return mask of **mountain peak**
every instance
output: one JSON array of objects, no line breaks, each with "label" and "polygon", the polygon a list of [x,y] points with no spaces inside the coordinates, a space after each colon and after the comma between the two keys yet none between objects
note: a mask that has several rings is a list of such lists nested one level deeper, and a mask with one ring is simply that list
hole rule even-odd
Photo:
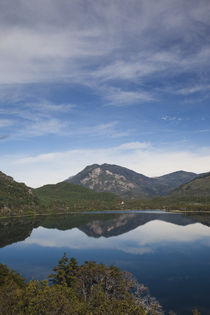
[{"label": "mountain peak", "polygon": [[189,181],[195,178],[197,174],[181,171],[179,171],[169,174],[155,178],[150,178],[124,167],[118,165],[112,164],[104,163],[100,165],[96,164],[89,165],[76,175],[69,178],[65,181],[75,184],[84,186],[94,190],[98,192],[111,192],[117,194],[126,198],[144,198],[156,196],[161,195],[165,195],[180,185]]},{"label": "mountain peak", "polygon": [[131,191],[139,188],[136,182],[138,182],[140,178],[144,177],[144,176],[135,172],[125,168],[117,165],[104,163],[100,165],[96,164],[90,165],[88,166],[76,175],[66,180],[68,182],[80,185],[85,186],[98,192],[112,192],[119,195],[129,195]]}]

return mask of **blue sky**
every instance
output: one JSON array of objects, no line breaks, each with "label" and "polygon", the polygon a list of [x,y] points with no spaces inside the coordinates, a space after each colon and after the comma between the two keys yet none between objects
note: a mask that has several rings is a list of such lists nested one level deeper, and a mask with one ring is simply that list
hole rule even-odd
[{"label": "blue sky", "polygon": [[0,162],[2,171],[33,187],[59,182],[76,173],[88,164],[97,163],[110,163],[122,165],[149,176],[157,176],[181,169],[197,172],[210,171],[210,105],[210,2],[205,0],[196,1],[174,0],[103,0],[99,1],[87,0],[38,0],[34,1],[20,0],[0,0],[0,145],[1,149]]}]

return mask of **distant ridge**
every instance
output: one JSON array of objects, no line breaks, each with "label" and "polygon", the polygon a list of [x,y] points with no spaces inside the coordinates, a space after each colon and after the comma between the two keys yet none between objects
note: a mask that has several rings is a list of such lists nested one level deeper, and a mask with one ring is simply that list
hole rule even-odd
[{"label": "distant ridge", "polygon": [[158,177],[152,178],[143,175],[121,166],[109,164],[106,163],[101,165],[97,164],[90,165],[74,176],[69,177],[65,182],[67,182],[87,187],[97,192],[111,192],[113,193],[129,199],[140,198],[148,198],[156,196],[162,196],[166,195],[172,191],[179,186],[188,182],[194,179],[199,175],[191,172],[179,171]]},{"label": "distant ridge", "polygon": [[179,199],[188,199],[193,200],[197,199],[197,200],[201,198],[203,200],[210,200],[210,172],[203,174],[201,174],[196,178],[187,183],[184,184],[175,189],[170,195],[171,197],[175,197]]}]

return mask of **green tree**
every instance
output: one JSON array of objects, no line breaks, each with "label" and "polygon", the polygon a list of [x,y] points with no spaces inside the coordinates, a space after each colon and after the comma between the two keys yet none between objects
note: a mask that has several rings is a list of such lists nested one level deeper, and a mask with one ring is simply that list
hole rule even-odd
[{"label": "green tree", "polygon": [[19,314],[21,311],[23,304],[23,297],[25,285],[26,285],[23,278],[18,274],[13,271],[8,269],[5,265],[0,264],[0,314]]}]

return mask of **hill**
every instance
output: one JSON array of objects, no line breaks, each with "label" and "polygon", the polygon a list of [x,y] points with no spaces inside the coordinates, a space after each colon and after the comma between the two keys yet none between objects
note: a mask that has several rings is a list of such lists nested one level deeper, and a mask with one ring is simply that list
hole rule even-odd
[{"label": "hill", "polygon": [[169,196],[175,198],[179,199],[183,199],[188,200],[188,199],[193,200],[198,200],[196,201],[203,200],[201,201],[206,200],[210,201],[210,173],[208,173],[202,175],[187,183],[182,185],[173,191]]},{"label": "hill", "polygon": [[161,196],[166,195],[180,185],[190,181],[198,176],[197,174],[188,172],[180,171],[154,178],[151,178],[138,173],[126,168],[116,165],[104,164],[100,165],[98,164],[94,164],[87,167],[76,175],[71,177],[66,180],[66,182],[84,186],[94,190],[98,192],[111,192],[121,196],[128,199],[143,198],[148,198],[156,196]]},{"label": "hill", "polygon": [[117,209],[121,201],[119,197],[111,193],[96,192],[88,188],[66,182],[61,182],[61,183],[43,186],[34,190],[35,193],[39,200],[41,208],[47,208],[61,210],[63,209],[72,211],[102,209]]},{"label": "hill", "polygon": [[35,208],[38,203],[37,197],[34,194],[31,188],[27,187],[24,183],[19,183],[13,180],[13,178],[1,172],[0,173],[0,214],[1,216],[6,215],[20,215],[28,213],[33,209]]},{"label": "hill", "polygon": [[207,174],[202,174],[196,178],[189,182],[180,186],[174,190],[169,194],[167,196],[157,197],[149,199],[131,200],[126,202],[126,206],[132,209],[160,209],[175,210],[175,209],[184,211],[188,211],[189,213],[193,211],[197,212],[201,212],[210,211],[210,173],[205,173]]},{"label": "hill", "polygon": [[165,190],[164,194],[168,194],[168,193],[181,185],[182,185],[191,181],[201,175],[199,175],[192,172],[188,172],[184,171],[179,171],[174,172],[158,177],[154,178],[154,180],[160,184],[164,185],[165,186]]}]

